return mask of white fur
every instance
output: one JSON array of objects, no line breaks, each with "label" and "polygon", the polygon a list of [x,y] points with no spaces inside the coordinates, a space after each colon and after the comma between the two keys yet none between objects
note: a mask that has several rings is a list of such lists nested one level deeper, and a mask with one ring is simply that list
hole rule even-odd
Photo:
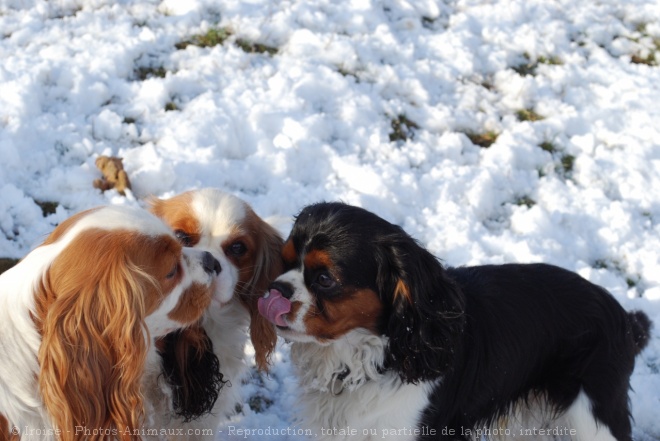
[{"label": "white fur", "polygon": [[25,285],[32,285],[33,274],[26,270],[26,265],[18,264],[15,271],[9,270],[0,276],[0,351],[3,355],[0,359],[0,412],[6,416],[11,423],[19,427],[30,427],[41,428],[47,431],[53,431],[39,393],[36,379],[39,372],[37,357],[41,339],[29,315],[29,311],[34,311],[34,297],[31,289],[27,290]]},{"label": "white fur", "polygon": [[[35,290],[50,265],[78,234],[85,230],[92,228],[107,230],[123,229],[146,235],[172,235],[171,231],[159,220],[144,210],[128,207],[109,206],[89,211],[70,227],[66,233],[55,242],[37,247],[15,266],[0,275],[0,363],[0,413],[6,417],[12,426],[16,426],[20,432],[22,441],[37,439],[55,439],[55,430],[50,422],[38,388],[38,378],[40,371],[37,356],[42,341],[30,315],[35,311]],[[174,328],[182,326],[172,321],[166,316],[176,304],[185,287],[194,282],[211,285],[211,276],[201,270],[201,253],[191,254],[182,263],[186,274],[181,282],[147,320],[147,327],[152,335],[157,334],[160,326]]]},{"label": "white fur", "polygon": [[245,203],[238,198],[231,195],[212,188],[207,188],[195,191],[192,202],[193,212],[201,227],[201,237],[195,248],[211,252],[220,263],[222,268],[216,283],[215,297],[219,307],[231,300],[238,278],[238,269],[229,262],[220,245],[236,232],[235,228],[240,226],[245,219],[246,215]]},{"label": "white fur", "polygon": [[593,414],[591,401],[582,390],[573,403],[563,414],[555,416],[549,407],[544,396],[533,396],[516,404],[508,415],[502,418],[490,427],[479,427],[471,429],[472,439],[476,441],[487,440],[512,441],[521,439],[539,441],[615,441],[608,427],[601,422],[597,422]]},{"label": "white fur", "polygon": [[308,335],[304,319],[307,315],[310,308],[314,301],[311,295],[305,287],[304,278],[303,274],[301,270],[291,270],[277,278],[278,281],[290,284],[293,289],[293,296],[289,299],[292,303],[297,302],[300,306],[296,315],[290,313],[282,317],[288,328],[286,329],[279,329],[278,332],[285,338],[301,342],[315,342],[322,345],[326,342],[318,341],[315,337]]},{"label": "white fur", "polygon": [[575,441],[615,441],[615,439],[606,425],[601,422],[597,422],[593,414],[592,408],[592,404],[587,395],[582,390],[576,399],[568,409],[565,416],[568,426],[575,429],[576,434]]},{"label": "white fur", "polygon": [[[415,385],[403,384],[397,375],[391,372],[379,373],[378,368],[383,362],[383,352],[387,342],[385,337],[376,336],[367,331],[358,329],[351,332],[329,344],[323,346],[310,342],[293,342],[291,349],[292,360],[296,366],[301,387],[299,417],[301,424],[312,431],[321,440],[344,440],[361,441],[387,439],[400,441],[417,439],[413,432],[418,426],[422,411],[428,404],[428,396],[434,384],[425,382]],[[338,378],[345,370],[347,366],[351,373],[341,382]]]}]

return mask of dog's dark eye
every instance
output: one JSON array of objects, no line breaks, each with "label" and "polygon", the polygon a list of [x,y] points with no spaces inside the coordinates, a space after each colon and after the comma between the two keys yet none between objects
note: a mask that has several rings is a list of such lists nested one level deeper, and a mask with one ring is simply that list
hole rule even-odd
[{"label": "dog's dark eye", "polygon": [[179,268],[179,263],[177,262],[166,276],[167,279],[171,279],[175,277],[178,272]]},{"label": "dog's dark eye", "polygon": [[192,240],[190,234],[182,230],[175,230],[174,234],[175,236],[183,246],[189,247],[192,246]]},{"label": "dog's dark eye", "polygon": [[322,273],[317,276],[315,283],[320,287],[324,289],[328,289],[333,288],[336,284],[336,283],[333,278],[332,279],[329,275],[325,273]]},{"label": "dog's dark eye", "polygon": [[228,251],[231,255],[238,257],[242,256],[243,255],[247,252],[247,248],[245,244],[242,242],[234,242],[229,246]]}]

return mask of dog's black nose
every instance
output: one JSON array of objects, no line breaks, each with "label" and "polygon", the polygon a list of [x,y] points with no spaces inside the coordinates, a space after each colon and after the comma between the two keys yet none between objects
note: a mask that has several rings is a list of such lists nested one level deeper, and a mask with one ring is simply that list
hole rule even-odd
[{"label": "dog's black nose", "polygon": [[213,256],[210,252],[204,252],[202,259],[203,268],[206,272],[210,274],[212,273],[216,274],[216,275],[220,273],[222,269],[220,263]]},{"label": "dog's black nose", "polygon": [[274,281],[276,282],[271,283],[269,287],[269,291],[271,290],[275,290],[281,293],[284,298],[289,299],[292,297],[294,289],[289,283],[278,281]]}]

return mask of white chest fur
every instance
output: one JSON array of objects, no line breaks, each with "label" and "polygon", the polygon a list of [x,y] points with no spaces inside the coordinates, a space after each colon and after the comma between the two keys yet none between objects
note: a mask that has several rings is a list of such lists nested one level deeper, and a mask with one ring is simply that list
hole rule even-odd
[{"label": "white chest fur", "polygon": [[363,331],[352,331],[341,339],[325,346],[312,343],[294,343],[291,350],[292,358],[298,370],[300,384],[301,424],[313,432],[321,440],[341,440],[362,441],[386,439],[400,441],[414,440],[425,429],[419,426],[420,417],[428,402],[433,383],[404,384],[394,372],[379,373],[379,368],[382,364],[387,340]]}]

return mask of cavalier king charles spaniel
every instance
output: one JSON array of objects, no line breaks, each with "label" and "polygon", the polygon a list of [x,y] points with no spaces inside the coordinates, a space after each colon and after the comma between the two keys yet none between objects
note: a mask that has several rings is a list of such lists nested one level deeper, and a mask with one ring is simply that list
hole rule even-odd
[{"label": "cavalier king charles spaniel", "polygon": [[282,270],[281,250],[283,241],[278,232],[261,218],[241,199],[217,189],[208,188],[183,193],[166,200],[155,199],[151,200],[151,210],[168,224],[182,245],[209,252],[220,262],[221,270],[216,277],[215,292],[211,306],[198,324],[167,336],[157,342],[161,358],[150,365],[147,388],[150,402],[154,405],[153,427],[173,428],[172,433],[184,434],[173,438],[202,438],[200,429],[215,429],[221,420],[235,413],[237,405],[241,403],[240,386],[247,369],[245,351],[249,333],[255,352],[257,366],[263,370],[267,369],[269,357],[275,347],[277,336],[271,324],[258,313],[257,303],[260,296]]},{"label": "cavalier king charles spaniel", "polygon": [[626,312],[609,292],[572,272],[545,264],[516,264],[447,268],[400,228],[365,210],[340,203],[320,203],[307,207],[299,214],[282,251],[285,269],[259,302],[260,313],[276,326],[280,335],[292,342],[291,357],[297,368],[301,387],[301,421],[313,429],[320,439],[367,440],[383,439],[412,440],[525,439],[632,440],[628,390],[635,357],[649,340],[651,322],[643,312]]},{"label": "cavalier king charles spaniel", "polygon": [[220,265],[209,252],[183,248],[169,228],[159,219],[144,210],[126,207],[108,206],[82,212],[61,223],[43,243],[12,268],[0,275],[0,427],[0,439],[57,439],[63,441],[85,439],[139,440],[145,413],[142,383],[148,352],[156,352],[150,340],[196,322],[212,301],[213,284]]}]

